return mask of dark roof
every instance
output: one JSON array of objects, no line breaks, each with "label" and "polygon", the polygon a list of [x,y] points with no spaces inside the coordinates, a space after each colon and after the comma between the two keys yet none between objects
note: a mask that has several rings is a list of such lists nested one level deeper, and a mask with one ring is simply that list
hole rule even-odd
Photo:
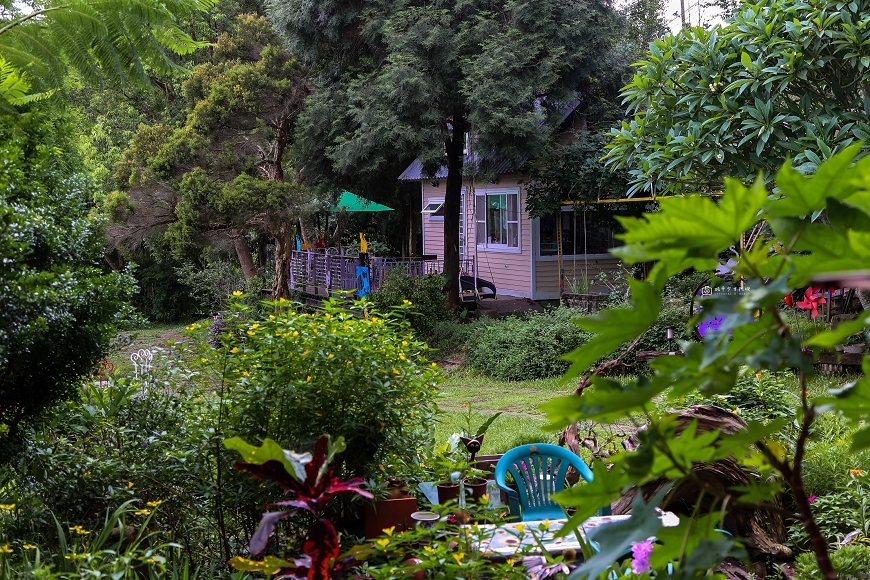
[{"label": "dark roof", "polygon": [[[413,161],[409,167],[405,169],[399,177],[399,181],[420,181],[428,179],[446,179],[447,175],[447,167],[443,166],[439,167],[434,176],[425,175],[422,163],[418,157]],[[562,127],[570,117],[580,103],[580,99],[573,99],[565,104],[561,112],[557,125],[558,127]],[[515,169],[514,164],[509,160],[505,159],[494,163],[493,167],[489,168],[492,174],[497,175],[503,175],[513,173]],[[475,162],[470,155],[465,154],[464,165],[470,165]]]}]

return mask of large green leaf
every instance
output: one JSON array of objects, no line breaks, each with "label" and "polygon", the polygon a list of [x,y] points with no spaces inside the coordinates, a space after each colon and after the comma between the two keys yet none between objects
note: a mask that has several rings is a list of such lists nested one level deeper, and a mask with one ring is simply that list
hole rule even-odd
[{"label": "large green leaf", "polygon": [[258,447],[249,444],[237,436],[224,441],[224,447],[239,452],[246,463],[262,465],[271,460],[279,461],[288,473],[298,481],[304,480],[306,476],[305,465],[311,461],[311,455],[307,453],[300,454],[285,450],[277,443],[269,438],[264,439],[262,446]]},{"label": "large green leaf", "polygon": [[629,278],[632,303],[631,308],[608,309],[595,316],[579,319],[576,323],[583,329],[597,334],[594,338],[581,347],[561,357],[572,363],[566,374],[566,378],[574,377],[583,372],[593,363],[602,357],[608,355],[627,342],[632,340],[647,330],[656,322],[662,303],[661,293],[665,280],[665,276],[659,276],[655,281],[645,283]]}]

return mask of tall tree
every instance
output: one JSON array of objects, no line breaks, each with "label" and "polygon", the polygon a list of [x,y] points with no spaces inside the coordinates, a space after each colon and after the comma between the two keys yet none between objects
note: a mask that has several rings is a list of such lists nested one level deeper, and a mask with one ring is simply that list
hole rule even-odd
[{"label": "tall tree", "polygon": [[273,292],[275,298],[288,296],[287,275],[295,222],[304,203],[303,188],[286,174],[285,157],[297,114],[308,91],[303,70],[283,47],[264,18],[255,15],[240,15],[233,33],[222,34],[214,46],[214,61],[197,67],[183,85],[188,114],[185,125],[177,129],[164,125],[142,126],[116,167],[116,181],[129,189],[129,196],[112,195],[110,209],[117,221],[111,229],[113,238],[123,243],[154,233],[164,233],[178,255],[221,238],[231,240],[246,279],[252,278],[257,272],[248,242],[248,232],[267,232],[275,241],[275,277]]},{"label": "tall tree", "polygon": [[794,0],[764,0],[743,7],[729,24],[709,30],[694,28],[655,42],[630,84],[623,91],[632,118],[613,131],[609,161],[615,167],[626,167],[630,173],[631,192],[698,191],[721,189],[722,177],[730,175],[749,181],[761,172],[766,183],[771,183],[775,172],[789,157],[802,173],[813,173],[823,160],[861,140],[870,148],[870,104],[867,85],[870,80],[870,0],[843,3],[826,0],[810,3]]},{"label": "tall tree", "polygon": [[320,149],[334,171],[343,172],[362,167],[374,173],[399,156],[418,155],[431,175],[441,166],[447,167],[444,228],[445,270],[451,280],[450,302],[458,302],[460,198],[465,161],[466,133],[474,133],[478,159],[471,171],[485,173],[494,161],[508,159],[518,165],[539,151],[549,137],[549,129],[569,101],[590,94],[599,84],[613,82],[601,56],[613,48],[614,15],[607,3],[547,0],[532,3],[480,0],[460,3],[393,0],[338,5],[320,0],[270,2],[270,18],[320,75],[310,102],[345,104],[342,113],[329,122],[329,131],[320,130]]}]

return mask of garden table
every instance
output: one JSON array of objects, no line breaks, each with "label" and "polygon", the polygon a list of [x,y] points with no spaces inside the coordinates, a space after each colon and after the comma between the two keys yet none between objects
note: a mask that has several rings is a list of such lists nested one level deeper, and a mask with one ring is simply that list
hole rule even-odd
[{"label": "garden table", "polygon": [[[582,558],[579,542],[573,531],[564,537],[555,537],[557,533],[568,520],[564,519],[538,521],[514,522],[497,525],[489,524],[478,525],[481,540],[478,547],[484,556],[493,560],[504,560],[513,556],[528,546],[532,552],[540,553],[542,548],[553,555],[565,555],[567,560]],[[592,516],[582,523],[579,532],[582,536],[587,530],[618,521],[629,520],[630,515]]]}]

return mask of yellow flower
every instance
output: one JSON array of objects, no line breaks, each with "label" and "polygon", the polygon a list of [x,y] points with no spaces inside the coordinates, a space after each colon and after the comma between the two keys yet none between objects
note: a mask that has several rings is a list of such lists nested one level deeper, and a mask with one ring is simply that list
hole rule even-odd
[{"label": "yellow flower", "polygon": [[0,504],[0,510],[7,511],[13,510],[17,504],[13,503],[11,504]]},{"label": "yellow flower", "polygon": [[388,536],[391,536],[395,529],[395,525],[391,527],[382,529],[382,532]]},{"label": "yellow flower", "polygon": [[86,530],[79,525],[69,527],[70,531],[71,531],[76,533],[80,535],[86,535],[91,533],[90,531]]},{"label": "yellow flower", "polygon": [[233,347],[230,351],[230,353],[235,354],[239,352],[239,351],[238,347]]},{"label": "yellow flower", "polygon": [[399,371],[394,367],[392,367],[393,374],[398,375],[400,375],[400,371]]},{"label": "yellow flower", "polygon": [[149,510],[144,508],[134,512],[134,515],[139,515],[146,516],[150,514],[152,512]]},{"label": "yellow flower", "polygon": [[298,331],[293,331],[292,336],[294,337],[298,337],[299,335]]},{"label": "yellow flower", "polygon": [[0,549],[0,553],[12,553],[13,551],[10,547],[8,543],[1,548]]},{"label": "yellow flower", "polygon": [[37,546],[32,544],[27,543],[23,545],[24,550],[25,549],[28,550],[37,548]]},{"label": "yellow flower", "polygon": [[307,356],[305,355],[309,354],[309,350],[305,350],[302,354],[302,356]]},{"label": "yellow flower", "polygon": [[237,297],[239,297],[243,295],[243,292],[237,290],[232,293],[232,296]]},{"label": "yellow flower", "polygon": [[249,376],[249,372],[247,371],[243,371],[243,376],[247,377]]},{"label": "yellow flower", "polygon": [[406,357],[402,354],[399,355],[400,360],[405,361],[406,359]]},{"label": "yellow flower", "polygon": [[424,545],[424,549],[426,552],[433,553],[435,552],[435,549],[428,545]]},{"label": "yellow flower", "polygon": [[464,557],[464,553],[459,552],[461,553],[453,553],[452,556],[456,561],[457,563],[461,564],[461,562]]},{"label": "yellow flower", "polygon": [[763,374],[760,372],[759,371],[756,375],[756,377],[759,381],[760,380],[763,378]]},{"label": "yellow flower", "polygon": [[200,360],[202,364],[203,363],[207,363],[208,361],[208,359],[203,357],[202,356]]},{"label": "yellow flower", "polygon": [[519,534],[523,534],[524,532],[525,525],[521,523],[515,525],[515,528]]},{"label": "yellow flower", "polygon": [[334,358],[335,355],[332,353],[331,352],[328,356],[329,360],[330,359]]},{"label": "yellow flower", "polygon": [[383,538],[381,539],[376,541],[376,544],[380,546],[382,548],[380,549],[385,549],[388,544],[390,543],[390,539],[388,538]]},{"label": "yellow flower", "polygon": [[150,507],[157,507],[163,503],[163,500],[157,500],[148,502],[147,503],[146,505]]},{"label": "yellow flower", "polygon": [[308,377],[307,375],[306,382],[310,382],[312,379],[313,378],[309,375]]},{"label": "yellow flower", "polygon": [[[378,466],[380,470],[385,472],[385,466],[383,464],[379,464],[379,466]],[[382,428],[384,424],[382,422]]]},{"label": "yellow flower", "polygon": [[269,319],[271,320],[275,320],[277,318],[273,315],[269,315]]},{"label": "yellow flower", "polygon": [[134,482],[130,481],[129,480],[127,486],[129,490],[129,488],[133,488],[134,486]]},{"label": "yellow flower", "polygon": [[253,336],[257,333],[253,332],[255,331],[249,330],[245,333],[250,336]]},{"label": "yellow flower", "polygon": [[861,475],[864,473],[862,469],[850,469],[849,472],[850,475],[855,476]]},{"label": "yellow flower", "polygon": [[251,326],[252,327],[250,328],[255,330],[259,328],[261,326],[257,323],[256,323]]}]

